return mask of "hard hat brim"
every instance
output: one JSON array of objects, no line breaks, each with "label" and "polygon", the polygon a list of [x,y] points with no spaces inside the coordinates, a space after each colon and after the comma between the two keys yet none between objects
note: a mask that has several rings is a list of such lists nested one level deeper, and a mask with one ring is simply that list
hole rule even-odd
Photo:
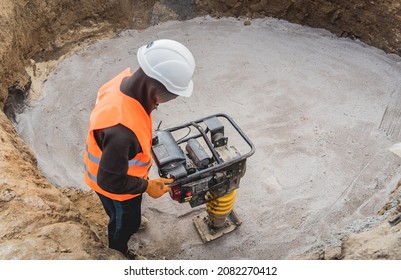
[{"label": "hard hat brim", "polygon": [[189,84],[186,90],[178,92],[171,92],[173,93],[180,96],[185,97],[190,97],[192,95],[193,89],[193,82],[192,79],[189,83]]}]

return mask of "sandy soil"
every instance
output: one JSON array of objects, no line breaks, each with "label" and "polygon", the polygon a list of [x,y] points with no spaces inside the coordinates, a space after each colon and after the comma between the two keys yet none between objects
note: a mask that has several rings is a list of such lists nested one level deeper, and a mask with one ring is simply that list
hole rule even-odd
[{"label": "sandy soil", "polygon": [[[197,62],[194,96],[189,99],[178,99],[161,107],[154,114],[155,126],[163,119],[163,126],[171,126],[219,112],[227,113],[235,119],[256,145],[256,154],[248,160],[248,171],[241,183],[235,210],[245,222],[237,231],[207,245],[203,245],[192,224],[191,217],[204,209],[176,204],[167,195],[158,201],[145,197],[144,211],[151,221],[149,228],[133,238],[130,245],[149,258],[186,259],[280,259],[291,258],[312,249],[317,252],[324,246],[323,252],[336,258],[342,255],[339,232],[350,233],[368,228],[384,219],[392,207],[380,217],[372,218],[383,206],[399,180],[401,160],[387,149],[400,138],[399,116],[396,109],[400,101],[400,58],[348,39],[339,39],[326,31],[308,28],[268,18],[252,21],[251,25],[245,26],[243,21],[231,18],[216,20],[208,18],[199,18],[186,22],[169,22],[141,31],[127,31],[110,40],[103,40],[65,59],[46,80],[43,96],[32,101],[31,107],[18,117],[18,130],[36,155],[39,167],[52,182],[61,187],[72,187],[85,190],[82,180],[82,158],[87,121],[99,86],[126,67],[137,68],[135,54],[138,46],[158,38],[173,38],[186,44],[193,52]],[[82,200],[77,190],[68,189],[64,192],[80,206],[80,210],[100,239],[105,241],[105,220],[98,202],[90,193]],[[42,120],[51,120],[44,129]]]}]

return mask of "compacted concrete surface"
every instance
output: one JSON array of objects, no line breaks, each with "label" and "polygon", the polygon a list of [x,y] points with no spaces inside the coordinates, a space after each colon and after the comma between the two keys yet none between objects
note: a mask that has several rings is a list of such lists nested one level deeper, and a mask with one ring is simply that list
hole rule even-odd
[{"label": "compacted concrete surface", "polygon": [[[399,57],[349,39],[341,39],[324,30],[309,28],[270,18],[252,20],[250,26],[240,19],[199,17],[185,22],[171,21],[140,31],[126,31],[114,38],[100,41],[64,59],[48,77],[43,88],[43,95],[32,99],[29,108],[17,117],[18,131],[36,155],[40,170],[57,186],[88,190],[83,181],[83,153],[89,116],[100,86],[126,68],[137,69],[136,52],[139,47],[156,39],[169,38],[182,42],[192,51],[196,61],[193,97],[179,98],[160,106],[153,114],[155,128],[162,120],[162,127],[169,127],[218,113],[226,113],[234,119],[256,146],[256,153],[247,160],[247,169],[238,190],[235,208],[243,223],[235,232],[204,245],[192,223],[192,217],[204,210],[204,205],[192,209],[189,204],[178,204],[167,195],[155,201],[145,194],[142,211],[151,220],[148,229],[135,235],[129,245],[148,257],[190,259],[283,259],[303,253],[328,241],[337,244],[336,233],[343,231],[356,232],[374,222],[373,216],[381,209],[400,178],[401,159],[388,150],[401,137],[398,106],[401,102],[401,61]],[[151,176],[157,176],[153,168]]]}]

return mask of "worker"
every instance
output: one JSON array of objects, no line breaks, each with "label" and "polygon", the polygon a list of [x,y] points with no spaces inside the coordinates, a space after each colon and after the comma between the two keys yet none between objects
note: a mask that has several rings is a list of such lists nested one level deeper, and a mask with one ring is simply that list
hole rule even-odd
[{"label": "worker", "polygon": [[106,213],[109,217],[108,230],[109,247],[119,251],[129,259],[139,258],[134,250],[128,249],[128,242],[132,235],[139,230],[141,222],[141,207],[142,195],[146,193],[155,200],[171,190],[167,185],[174,179],[161,178],[149,179],[148,174],[152,164],[152,160],[150,151],[152,142],[152,111],[161,103],[165,103],[179,96],[190,97],[193,90],[193,83],[192,79],[195,67],[195,63],[192,53],[182,44],[176,41],[168,39],[159,39],[139,48],[137,55],[139,67],[134,73],[128,68],[103,85],[99,90],[95,106],[90,116],[85,155],[85,183],[97,193]]}]

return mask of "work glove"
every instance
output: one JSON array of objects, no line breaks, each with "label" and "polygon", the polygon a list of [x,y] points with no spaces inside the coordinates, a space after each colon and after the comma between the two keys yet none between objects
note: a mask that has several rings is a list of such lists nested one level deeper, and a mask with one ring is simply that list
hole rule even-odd
[{"label": "work glove", "polygon": [[165,185],[166,184],[173,183],[174,181],[174,179],[161,178],[156,178],[158,179],[148,180],[148,186],[146,190],[147,193],[153,198],[158,198],[162,196],[167,192],[169,192],[171,188]]}]

